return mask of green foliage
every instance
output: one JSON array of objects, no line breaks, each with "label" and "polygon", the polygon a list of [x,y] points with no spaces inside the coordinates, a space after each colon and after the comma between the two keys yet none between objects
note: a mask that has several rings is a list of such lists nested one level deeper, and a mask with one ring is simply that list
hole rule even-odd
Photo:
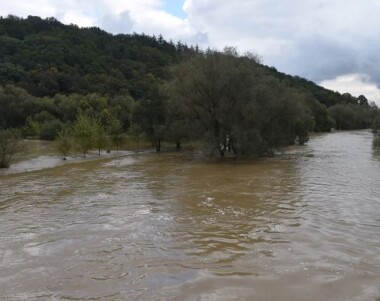
[{"label": "green foliage", "polygon": [[36,121],[34,121],[32,117],[28,116],[26,120],[24,129],[23,130],[23,135],[27,137],[38,137],[40,133],[41,128],[40,124]]},{"label": "green foliage", "polygon": [[100,155],[102,150],[106,149],[109,144],[108,138],[106,130],[101,124],[99,120],[93,120],[94,140],[94,145],[98,151],[99,156]]},{"label": "green foliage", "polygon": [[64,161],[65,160],[73,146],[73,140],[72,133],[71,129],[67,128],[63,128],[63,129],[59,131],[56,137],[55,144],[57,149],[63,157]]},{"label": "green foliage", "polygon": [[30,95],[23,89],[12,85],[6,85],[4,86],[0,86],[0,128],[13,128],[20,127],[24,125],[27,117],[39,110],[38,106],[35,107],[33,106],[35,99]]},{"label": "green foliage", "polygon": [[170,124],[176,126],[179,131],[187,119],[193,124],[202,124],[197,137],[210,145],[203,148],[209,150],[210,157],[217,152],[222,156],[228,151],[247,156],[252,155],[259,155],[267,152],[271,152],[273,148],[293,143],[297,135],[301,144],[307,140],[308,131],[313,129],[314,124],[307,108],[304,104],[304,96],[295,90],[290,89],[275,78],[266,76],[254,60],[246,57],[240,57],[230,49],[227,55],[209,50],[204,56],[195,57],[172,69],[172,79],[166,87],[166,92],[171,100],[167,101]]},{"label": "green foliage", "polygon": [[380,149],[380,138],[379,136],[375,136],[373,140],[373,148],[378,149]]},{"label": "green foliage", "polygon": [[378,134],[379,136],[380,132],[380,112],[377,112],[377,113],[373,121],[372,126],[372,130],[374,134]]},{"label": "green foliage", "polygon": [[109,121],[108,133],[113,144],[116,148],[118,152],[121,147],[122,147],[124,141],[124,137],[121,122],[117,119],[113,119]]},{"label": "green foliage", "polygon": [[56,119],[52,119],[54,120],[44,122],[41,126],[40,128],[39,137],[42,140],[51,140],[51,141],[55,139],[59,131],[60,132],[64,126],[64,124],[60,121]]},{"label": "green foliage", "polygon": [[20,131],[13,129],[9,129],[5,130],[0,130],[0,168],[9,168],[12,159],[15,154],[21,151],[22,147],[22,145],[20,139],[20,135],[21,137]]},{"label": "green foliage", "polygon": [[370,108],[365,106],[349,104],[348,105],[338,104],[329,108],[329,112],[335,122],[335,128],[338,130],[344,130],[363,129],[371,127],[373,117]]},{"label": "green foliage", "polygon": [[72,25],[66,26],[55,20],[30,16],[26,19],[8,17],[0,19],[0,32],[3,33],[0,40],[0,55],[3,59],[0,68],[0,83],[15,84],[25,88],[32,95],[41,97],[75,93],[83,95],[93,93],[98,93],[102,95],[122,95],[129,91],[134,98],[145,98],[145,76],[150,73],[160,77],[164,75],[164,68],[178,60],[183,53],[192,51],[188,46],[180,44],[178,48],[172,43],[168,43],[162,38],[134,34],[130,35],[111,35],[97,28],[88,28],[82,29]]},{"label": "green foliage", "polygon": [[23,128],[23,135],[52,140],[63,129],[63,124],[74,125],[73,138],[77,148],[85,155],[91,148],[105,149],[108,138],[119,150],[124,139],[123,133],[127,131],[137,140],[143,136],[152,141],[159,152],[163,138],[176,144],[179,149],[183,139],[198,139],[208,143],[202,148],[225,155],[226,151],[244,155],[261,155],[283,145],[292,144],[297,140],[301,145],[307,141],[309,131],[329,131],[334,126],[339,129],[360,129],[370,127],[379,110],[362,95],[356,98],[347,93],[343,95],[323,88],[308,80],[278,72],[275,68],[262,65],[256,55],[249,53],[240,55],[235,47],[226,47],[224,52],[199,50],[198,46],[190,47],[180,42],[176,43],[165,41],[162,36],[156,37],[143,34],[113,35],[98,28],[82,28],[72,25],[65,25],[53,18],[43,19],[31,16],[25,19],[9,16],[0,20],[0,128]]},{"label": "green foliage", "polygon": [[163,100],[161,96],[158,91],[158,87],[155,86],[154,88],[156,95],[152,95],[152,99],[143,99],[138,102],[135,107],[133,112],[132,119],[132,123],[136,129],[141,129],[147,138],[151,140],[156,147],[156,151],[160,151],[161,141],[164,136],[165,114],[165,108]]},{"label": "green foliage", "polygon": [[304,145],[309,139],[309,132],[313,130],[315,126],[315,122],[313,118],[309,116],[305,116],[298,119],[295,125],[295,133],[297,136],[299,145]]},{"label": "green foliage", "polygon": [[73,127],[73,135],[76,148],[83,154],[84,158],[90,149],[91,150],[94,146],[94,139],[95,133],[93,125],[93,121],[88,117],[83,115],[79,115]]}]

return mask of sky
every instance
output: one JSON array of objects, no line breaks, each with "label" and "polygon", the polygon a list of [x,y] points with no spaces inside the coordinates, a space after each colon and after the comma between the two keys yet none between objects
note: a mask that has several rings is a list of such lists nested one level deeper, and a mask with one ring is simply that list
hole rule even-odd
[{"label": "sky", "polygon": [[283,72],[304,77],[334,91],[348,92],[355,96],[363,94],[370,100],[380,105],[380,35],[379,0],[243,0],[239,1],[223,0],[32,0],[0,0],[0,15],[5,16],[9,14],[25,17],[32,15],[43,17],[54,17],[66,24],[73,23],[83,27],[96,26],[114,34],[135,32],[158,35],[162,34],[165,38],[220,50],[227,46],[236,46],[240,52],[250,51],[259,55],[263,63]]}]

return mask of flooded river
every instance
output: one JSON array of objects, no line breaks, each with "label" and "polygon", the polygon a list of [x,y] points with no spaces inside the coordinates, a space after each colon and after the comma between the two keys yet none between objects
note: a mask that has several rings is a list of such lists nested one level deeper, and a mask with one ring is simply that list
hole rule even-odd
[{"label": "flooded river", "polygon": [[305,147],[294,147],[275,157],[247,163],[235,161],[209,162],[195,151],[156,153],[126,153],[120,156],[80,162],[73,160],[63,164],[55,164],[57,159],[46,157],[33,158],[29,153],[27,160],[17,163],[10,171],[0,171],[0,300],[269,300],[338,300],[377,300],[380,296],[380,156],[371,149],[372,133],[364,131],[315,135]]}]

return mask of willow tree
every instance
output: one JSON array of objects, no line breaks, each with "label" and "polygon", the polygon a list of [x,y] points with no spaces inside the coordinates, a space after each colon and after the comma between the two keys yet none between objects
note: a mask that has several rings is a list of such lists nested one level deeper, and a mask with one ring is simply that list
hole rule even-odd
[{"label": "willow tree", "polygon": [[175,99],[174,103],[179,102],[183,107],[182,111],[186,113],[190,119],[198,121],[201,126],[200,136],[207,143],[211,156],[217,151],[222,157],[230,146],[235,152],[234,141],[233,128],[238,125],[243,108],[242,108],[248,101],[251,88],[251,83],[254,79],[255,75],[252,65],[248,65],[236,56],[229,54],[225,54],[209,50],[203,55],[196,56],[172,69],[173,80],[168,84],[167,90],[170,97]]},{"label": "willow tree", "polygon": [[227,151],[247,156],[252,155],[259,155],[269,151],[278,146],[294,143],[298,133],[302,136],[302,144],[307,139],[304,130],[304,116],[309,116],[302,101],[302,96],[278,80],[267,74],[252,55],[239,56],[236,50],[229,48],[223,53],[210,50],[201,55],[195,56],[171,69],[171,79],[166,85],[166,92],[169,98],[168,104],[181,104],[184,114],[195,123],[200,124],[198,135],[205,143],[211,157],[217,152],[224,157]]}]

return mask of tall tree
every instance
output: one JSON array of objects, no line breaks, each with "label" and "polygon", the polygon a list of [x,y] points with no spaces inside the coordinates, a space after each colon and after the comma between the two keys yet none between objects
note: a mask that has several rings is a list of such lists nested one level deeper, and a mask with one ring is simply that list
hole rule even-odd
[{"label": "tall tree", "polygon": [[282,145],[293,143],[298,135],[300,143],[307,141],[307,133],[310,129],[306,120],[310,119],[303,100],[304,96],[272,77],[262,73],[257,62],[251,55],[245,56],[239,56],[236,50],[230,47],[223,53],[209,50],[204,55],[191,58],[172,69],[172,77],[167,86],[167,95],[173,100],[168,102],[168,111],[181,104],[181,112],[186,112],[186,117],[203,126],[198,136],[208,145],[205,149],[209,150],[211,157],[217,152],[224,157],[227,152],[232,151],[236,154],[249,155],[257,155]]},{"label": "tall tree", "polygon": [[113,119],[109,120],[108,133],[112,142],[118,151],[123,146],[124,138],[122,126],[121,122],[116,118],[111,118]]},{"label": "tall tree", "polygon": [[83,154],[84,158],[90,149],[91,150],[94,146],[94,134],[93,121],[88,117],[83,115],[79,115],[73,127],[73,131],[75,143],[77,148]]},{"label": "tall tree", "polygon": [[72,135],[71,131],[69,128],[65,128],[58,132],[55,142],[55,144],[57,149],[63,157],[63,160],[65,160],[73,146]]},{"label": "tall tree", "polygon": [[107,132],[105,128],[103,126],[98,119],[94,119],[92,123],[93,123],[94,139],[94,145],[98,151],[98,155],[100,155],[102,150],[106,149],[109,144],[108,139]]},{"label": "tall tree", "polygon": [[147,75],[147,86],[146,97],[136,102],[132,116],[132,122],[136,128],[140,128],[146,136],[146,137],[152,141],[155,146],[157,152],[161,151],[161,142],[164,136],[165,114],[165,104],[162,96],[159,89],[159,84],[157,79],[152,75]]}]

